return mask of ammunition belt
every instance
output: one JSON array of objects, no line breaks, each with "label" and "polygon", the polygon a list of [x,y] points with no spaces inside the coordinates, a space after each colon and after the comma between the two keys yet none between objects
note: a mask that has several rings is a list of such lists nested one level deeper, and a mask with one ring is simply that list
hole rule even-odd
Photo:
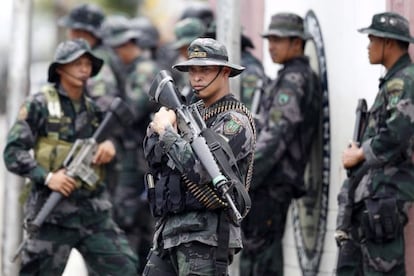
[{"label": "ammunition belt", "polygon": [[195,183],[188,179],[188,177],[184,174],[182,174],[181,178],[190,193],[203,205],[208,209],[211,210],[222,208],[224,208],[228,206],[227,202],[223,201],[213,188],[208,185],[200,185]]},{"label": "ammunition belt", "polygon": [[[252,150],[256,143],[256,130],[254,120],[248,108],[242,103],[238,101],[224,101],[217,104],[210,108],[205,108],[203,102],[199,101],[197,104],[199,110],[203,117],[204,121],[206,121],[211,118],[221,113],[228,111],[233,110],[240,113],[244,113],[247,116],[253,131]],[[254,154],[253,150],[249,158],[249,163],[247,175],[245,181],[245,185],[247,190],[249,190],[253,172]]]}]

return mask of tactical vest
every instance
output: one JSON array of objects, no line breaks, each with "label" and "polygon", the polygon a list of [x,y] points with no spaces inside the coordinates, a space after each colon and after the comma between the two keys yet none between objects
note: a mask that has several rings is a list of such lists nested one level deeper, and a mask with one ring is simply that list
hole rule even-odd
[{"label": "tactical vest", "polygon": [[[171,169],[165,165],[162,175],[154,173],[156,183],[153,188],[149,190],[149,199],[151,210],[154,216],[162,216],[168,214],[173,214],[180,213],[184,211],[209,210],[223,209],[227,207],[227,202],[222,199],[213,186],[212,182],[201,184],[192,182],[187,176]],[[250,208],[250,199],[247,193],[250,184],[253,167],[253,152],[249,157],[249,166],[247,175],[245,179],[239,179],[243,189],[247,189],[245,194],[248,198],[243,197],[238,189],[242,187],[236,187],[234,193],[237,206],[238,205],[245,210],[240,210],[244,217]],[[249,118],[255,136],[255,132],[254,121],[247,108],[241,103],[237,101],[226,101],[219,105],[208,113],[203,115],[205,121],[216,116],[220,113],[232,110],[246,114]],[[222,139],[216,139],[216,149],[222,149],[224,153],[222,156],[228,157],[228,160],[218,160],[218,163],[227,163],[231,169],[235,169],[236,173],[230,172],[231,175],[226,175],[228,179],[240,178],[235,158],[228,144]],[[240,200],[240,204],[237,204],[238,200]]]},{"label": "tactical vest", "polygon": [[[73,143],[68,142],[60,139],[63,130],[62,125],[66,123],[70,123],[70,118],[63,116],[63,114],[57,90],[52,86],[45,86],[41,91],[45,96],[48,110],[47,127],[46,126],[47,135],[39,138],[34,147],[34,156],[38,163],[47,171],[53,172],[61,168],[63,163],[72,147]],[[101,177],[97,183],[98,184],[102,183],[104,172],[101,166],[93,166],[95,173]],[[89,185],[82,185],[81,181],[77,179],[78,188],[81,186],[90,190],[94,190],[96,186],[92,187]],[[88,112],[91,110],[90,103],[86,99],[86,107]]]}]

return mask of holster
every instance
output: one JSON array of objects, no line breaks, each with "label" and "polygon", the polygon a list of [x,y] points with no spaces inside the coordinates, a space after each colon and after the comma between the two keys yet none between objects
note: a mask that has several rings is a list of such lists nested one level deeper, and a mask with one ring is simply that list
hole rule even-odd
[{"label": "holster", "polygon": [[403,220],[398,207],[397,200],[393,197],[383,197],[379,198],[369,198],[364,201],[366,210],[363,212],[361,224],[362,231],[366,239],[370,240],[377,243],[381,243],[390,241],[396,238],[400,234],[403,229]]}]

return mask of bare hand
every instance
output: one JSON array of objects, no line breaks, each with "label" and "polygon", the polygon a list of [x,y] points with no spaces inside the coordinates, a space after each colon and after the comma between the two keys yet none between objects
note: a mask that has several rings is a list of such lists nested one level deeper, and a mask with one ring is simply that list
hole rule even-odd
[{"label": "bare hand", "polygon": [[348,169],[353,167],[357,165],[365,159],[364,154],[362,148],[358,147],[358,146],[355,142],[351,142],[351,146],[344,150],[342,157],[342,161],[344,168]]},{"label": "bare hand", "polygon": [[161,107],[159,111],[156,114],[155,112],[153,120],[150,124],[150,127],[157,133],[161,135],[165,130],[166,127],[170,125],[175,129],[177,128],[176,120],[176,116],[175,112],[164,107]]},{"label": "bare hand", "polygon": [[49,181],[47,185],[51,190],[58,192],[62,194],[67,197],[77,188],[75,179],[74,179],[70,177],[65,174],[66,170],[64,169],[60,169],[52,174],[52,176]]},{"label": "bare hand", "polygon": [[109,140],[106,140],[98,145],[98,148],[95,154],[93,161],[94,164],[99,165],[108,163],[115,157],[116,151],[114,144]]}]

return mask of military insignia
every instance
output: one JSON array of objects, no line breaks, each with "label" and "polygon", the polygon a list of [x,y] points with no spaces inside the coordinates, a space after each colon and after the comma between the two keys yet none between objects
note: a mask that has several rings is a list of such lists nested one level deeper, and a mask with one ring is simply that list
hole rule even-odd
[{"label": "military insignia", "polygon": [[239,132],[241,128],[241,123],[237,118],[232,116],[232,118],[224,124],[224,134],[227,135],[233,135]]},{"label": "military insignia", "polygon": [[25,105],[22,105],[19,111],[18,116],[18,120],[24,120],[26,119],[28,115],[28,111]]},{"label": "military insignia", "polygon": [[404,81],[401,79],[391,79],[387,84],[387,89],[388,93],[394,94],[397,93],[402,93],[404,86]]},{"label": "military insignia", "polygon": [[280,105],[286,105],[289,101],[290,98],[288,94],[283,93],[279,94],[278,99],[279,106]]}]

